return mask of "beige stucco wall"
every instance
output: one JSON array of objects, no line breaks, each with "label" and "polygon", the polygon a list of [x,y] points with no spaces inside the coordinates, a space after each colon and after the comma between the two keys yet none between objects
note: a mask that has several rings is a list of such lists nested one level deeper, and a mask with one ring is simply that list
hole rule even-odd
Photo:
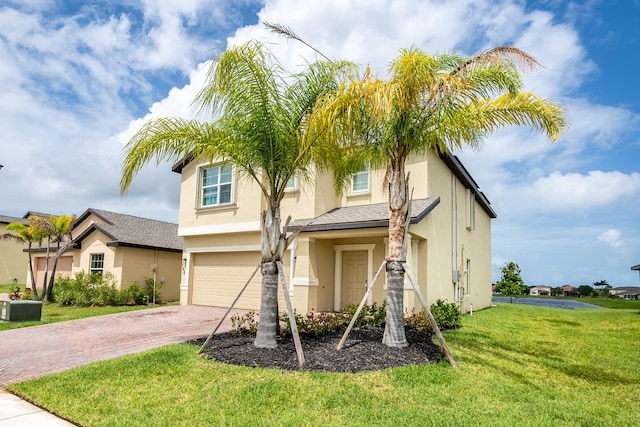
[{"label": "beige stucco wall", "polygon": [[144,290],[145,284],[145,278],[151,278],[155,280],[157,286],[160,287],[164,278],[164,283],[162,286],[162,301],[175,301],[179,300],[179,290],[181,273],[182,257],[182,253],[158,250],[126,247],[117,247],[115,254],[115,263],[114,268],[119,270],[121,279],[120,284],[121,287],[126,287],[136,281]]},{"label": "beige stucco wall", "polygon": [[261,208],[261,195],[259,187],[250,180],[245,178],[239,180],[239,176],[236,170],[232,191],[234,202],[228,205],[200,208],[199,182],[200,170],[209,166],[208,162],[191,162],[182,171],[180,198],[179,225],[179,235],[186,236],[197,234],[210,234],[233,230],[238,231],[258,231]]},{"label": "beige stucco wall", "polygon": [[94,223],[97,224],[106,224],[105,220],[93,214],[89,214],[82,222],[78,223],[78,222],[74,223],[73,229],[71,231],[72,239],[75,239]]},{"label": "beige stucco wall", "polygon": [[[14,240],[4,239],[0,239],[0,285],[13,285],[15,279],[17,279],[17,284],[21,285],[25,285],[25,272],[28,271],[28,255],[22,249],[27,249],[27,245]],[[0,223],[0,234],[10,233],[15,234],[14,232],[6,231],[6,223]]]},{"label": "beige stucco wall", "polygon": [[[476,201],[475,206],[475,229],[471,230],[467,229],[468,215],[468,193],[462,184],[439,158],[432,155],[429,161],[429,189],[432,195],[440,196],[440,204],[427,218],[426,224],[430,229],[428,234],[433,237],[429,239],[427,267],[430,272],[428,279],[429,283],[427,299],[430,305],[438,299],[461,303],[464,312],[468,311],[471,303],[475,310],[488,307],[491,303],[491,221],[489,216]],[[460,271],[460,286],[464,288],[462,294],[456,291],[457,282],[454,286],[454,271]],[[470,259],[471,271],[465,273],[467,259]],[[470,281],[468,293],[466,291],[468,277]]]}]

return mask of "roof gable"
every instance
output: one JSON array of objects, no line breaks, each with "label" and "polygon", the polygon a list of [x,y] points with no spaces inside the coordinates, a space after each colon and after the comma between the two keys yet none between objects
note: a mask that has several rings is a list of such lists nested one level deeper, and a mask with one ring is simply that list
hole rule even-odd
[{"label": "roof gable", "polygon": [[123,246],[144,248],[182,252],[182,238],[178,236],[178,225],[176,224],[106,211],[95,209],[89,209],[74,222],[74,227],[82,223],[93,214],[104,221],[104,223],[92,223],[74,239],[74,243],[79,243],[96,230],[106,235],[111,240],[106,246]]}]

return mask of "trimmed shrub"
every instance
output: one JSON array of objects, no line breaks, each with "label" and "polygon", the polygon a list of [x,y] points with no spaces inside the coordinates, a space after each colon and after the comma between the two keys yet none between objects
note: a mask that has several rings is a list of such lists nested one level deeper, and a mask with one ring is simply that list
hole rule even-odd
[{"label": "trimmed shrub", "polygon": [[250,311],[243,315],[236,314],[231,316],[230,318],[233,330],[231,331],[234,333],[249,333],[253,334],[257,333],[258,327],[258,319],[257,321],[258,314],[252,311]]},{"label": "trimmed shrub", "polygon": [[[461,325],[461,315],[458,306],[454,303],[448,303],[440,299],[438,299],[435,303],[431,305],[430,310],[438,326],[441,330],[452,329],[458,329]],[[405,325],[408,326],[413,327],[419,331],[427,331],[431,330],[431,326],[425,311],[423,310],[417,313],[414,312],[409,316],[405,318]]]},{"label": "trimmed shrub", "polygon": [[[361,326],[368,326],[383,327],[386,322],[386,300],[381,304],[374,303],[371,305],[364,305],[360,313],[356,322],[356,325]],[[350,304],[343,309],[342,312],[347,314],[348,318],[347,322],[349,322],[356,312],[358,305],[354,304]]]},{"label": "trimmed shrub", "polygon": [[146,294],[136,282],[131,284],[126,288],[119,291],[116,287],[113,275],[107,272],[103,274],[89,274],[82,271],[77,273],[72,277],[59,277],[56,281],[53,291],[53,300],[60,305],[67,306],[108,306],[131,305],[141,305],[145,303],[145,298]]}]

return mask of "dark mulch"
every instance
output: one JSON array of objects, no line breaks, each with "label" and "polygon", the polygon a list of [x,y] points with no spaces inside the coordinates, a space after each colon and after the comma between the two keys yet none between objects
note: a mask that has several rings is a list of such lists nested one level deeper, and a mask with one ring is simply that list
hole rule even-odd
[{"label": "dark mulch", "polygon": [[[433,342],[430,333],[416,331],[412,328],[405,328],[409,346],[405,348],[388,348],[382,342],[383,328],[365,326],[353,328],[342,350],[336,349],[345,329],[318,338],[308,337],[301,338],[305,361],[303,366],[299,367],[294,344],[292,338],[279,338],[278,347],[274,349],[258,349],[253,344],[255,335],[226,333],[214,335],[209,348],[203,352],[208,358],[230,364],[258,367],[278,368],[288,370],[322,371],[333,372],[351,372],[368,371],[408,365],[424,365],[438,362],[443,356],[442,349]],[[200,346],[204,343],[205,338],[193,341],[193,343]]]}]

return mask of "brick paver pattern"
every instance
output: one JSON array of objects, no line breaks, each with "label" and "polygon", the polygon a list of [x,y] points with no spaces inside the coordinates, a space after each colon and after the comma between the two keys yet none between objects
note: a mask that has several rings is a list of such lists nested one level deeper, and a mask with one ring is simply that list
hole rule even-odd
[{"label": "brick paver pattern", "polygon": [[[0,390],[10,384],[67,370],[95,362],[119,357],[140,352],[174,343],[179,343],[209,335],[215,328],[227,309],[215,307],[191,306],[162,307],[23,328],[0,331]],[[218,333],[229,331],[231,327],[230,316],[237,312],[245,313],[241,310],[233,310],[219,329]]]}]

